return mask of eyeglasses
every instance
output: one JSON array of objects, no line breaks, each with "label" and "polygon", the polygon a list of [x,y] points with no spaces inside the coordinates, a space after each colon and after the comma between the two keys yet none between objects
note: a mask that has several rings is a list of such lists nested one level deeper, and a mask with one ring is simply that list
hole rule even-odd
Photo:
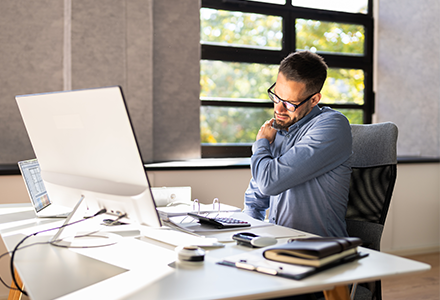
[{"label": "eyeglasses", "polygon": [[309,100],[315,95],[318,93],[315,93],[311,95],[304,100],[298,104],[294,104],[288,101],[282,99],[273,92],[272,91],[272,90],[276,83],[274,83],[267,91],[268,94],[270,99],[276,104],[277,104],[281,101],[286,110],[293,112],[300,106]]}]

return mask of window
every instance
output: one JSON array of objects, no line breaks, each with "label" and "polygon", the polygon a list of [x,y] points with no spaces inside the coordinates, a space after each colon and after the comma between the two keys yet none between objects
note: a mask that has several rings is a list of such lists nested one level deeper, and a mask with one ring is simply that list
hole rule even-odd
[{"label": "window", "polygon": [[319,106],[329,106],[344,113],[351,123],[370,123],[374,109],[374,97],[372,89],[372,49],[373,33],[372,0],[332,1],[308,0],[203,0],[200,12],[200,31],[202,55],[200,81],[202,157],[247,157],[251,155],[251,146],[262,123],[273,116],[273,104],[268,98],[266,90],[275,82],[280,61],[290,53],[299,50],[309,50],[320,54],[329,66],[328,77],[322,91],[323,96]]}]

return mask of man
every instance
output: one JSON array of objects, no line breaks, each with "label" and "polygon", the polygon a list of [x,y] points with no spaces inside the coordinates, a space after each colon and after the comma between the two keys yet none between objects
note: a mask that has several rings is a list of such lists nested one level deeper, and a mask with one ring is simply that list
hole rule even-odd
[{"label": "man", "polygon": [[274,103],[274,118],[265,122],[260,129],[252,149],[251,166],[252,179],[245,194],[245,213],[257,219],[263,220],[267,211],[270,207],[269,222],[323,236],[347,236],[345,218],[351,170],[349,161],[352,151],[351,129],[348,121],[342,114],[327,107],[321,108],[317,105],[322,96],[320,92],[327,76],[327,66],[320,56],[308,51],[291,53],[281,62],[276,82],[268,91],[269,97]]}]

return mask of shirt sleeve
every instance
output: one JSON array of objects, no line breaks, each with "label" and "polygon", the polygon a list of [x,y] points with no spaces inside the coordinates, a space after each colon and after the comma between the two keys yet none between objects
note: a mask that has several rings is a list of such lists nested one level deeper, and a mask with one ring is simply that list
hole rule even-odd
[{"label": "shirt sleeve", "polygon": [[245,193],[245,199],[244,208],[243,212],[256,219],[260,220],[264,220],[266,214],[266,210],[269,208],[270,202],[270,197],[262,194],[259,190],[253,179],[250,180],[249,186]]},{"label": "shirt sleeve", "polygon": [[[286,190],[313,179],[330,171],[348,160],[351,155],[352,148],[351,129],[347,120],[342,114],[336,113],[332,113],[322,117],[306,127],[292,146],[279,156],[272,157],[271,146],[266,139],[260,139],[254,144],[253,151],[253,155],[251,159],[251,169],[253,181],[263,195],[276,195]],[[279,147],[285,141],[274,141],[275,147]],[[283,137],[277,136],[278,139]]]}]

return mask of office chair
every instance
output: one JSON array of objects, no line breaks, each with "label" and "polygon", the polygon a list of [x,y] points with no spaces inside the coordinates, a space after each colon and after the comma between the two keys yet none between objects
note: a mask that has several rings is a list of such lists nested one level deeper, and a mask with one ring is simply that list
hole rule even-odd
[{"label": "office chair", "polygon": [[[397,175],[397,158],[396,149],[398,129],[394,123],[386,122],[386,123],[359,125],[351,125],[353,141],[353,154],[351,158],[352,168],[352,173],[349,192],[349,199],[346,216],[347,229],[349,236],[360,237],[363,241],[363,246],[380,252],[380,242]],[[369,299],[382,300],[381,280],[353,286],[351,297],[357,300]]]}]

